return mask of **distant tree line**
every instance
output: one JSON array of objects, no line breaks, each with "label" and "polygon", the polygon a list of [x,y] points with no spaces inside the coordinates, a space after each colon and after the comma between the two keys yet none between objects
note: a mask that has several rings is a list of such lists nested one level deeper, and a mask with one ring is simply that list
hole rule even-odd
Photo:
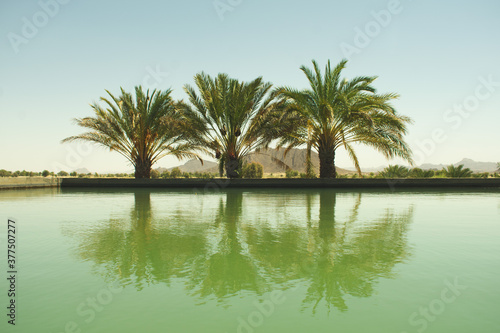
[{"label": "distant tree line", "polygon": [[[14,172],[2,169],[0,171],[0,177],[46,177],[50,176],[55,177],[101,178],[130,178],[135,176],[134,172],[130,174],[126,173],[109,173],[105,174],[93,173],[78,173],[75,171],[69,173],[65,171],[60,171],[56,173],[45,170],[41,172],[35,172],[23,170],[24,171],[14,171]],[[161,172],[155,169],[151,170],[151,178],[156,179],[181,178],[190,178],[211,179],[220,175],[218,173],[200,172],[183,172],[177,166],[169,171],[168,170]],[[259,163],[248,163],[243,165],[243,178],[263,178],[263,166]]]},{"label": "distant tree line", "polygon": [[114,174],[82,173],[78,173],[75,171],[69,173],[65,171],[60,171],[56,173],[46,170],[40,172],[26,171],[27,170],[19,171],[9,171],[4,169],[0,169],[0,177],[50,177],[48,176],[57,177],[93,177],[91,176],[98,177],[133,177],[133,174],[121,173]]},{"label": "distant tree line", "polygon": [[[339,178],[488,178],[492,177],[495,178],[500,177],[500,169],[493,173],[487,172],[474,172],[468,168],[465,168],[463,164],[458,166],[450,165],[440,170],[424,170],[420,168],[409,168],[405,166],[397,165],[390,165],[383,170],[377,173],[371,172],[368,174],[344,174],[336,176]],[[309,176],[305,173],[300,173],[297,171],[290,169],[285,172],[286,178],[314,178],[314,176]]]},{"label": "distant tree line", "polygon": [[[496,178],[500,177],[500,168],[493,173],[485,172],[474,172],[463,165],[454,166],[450,165],[440,170],[424,170],[420,168],[409,168],[405,166],[397,165],[391,165],[379,172],[359,175],[358,173],[337,175],[338,178],[489,178],[491,177]],[[93,173],[83,173],[60,171],[56,173],[45,170],[41,172],[24,171],[9,171],[4,169],[0,169],[0,177],[46,177],[50,176],[55,177],[102,178],[131,178],[136,175],[133,173],[109,173],[105,174]],[[219,173],[199,172],[183,172],[177,167],[170,170],[160,171],[153,169],[150,175],[153,179],[189,178],[210,179],[220,176]],[[242,178],[258,179],[264,176],[262,164],[254,162],[242,164]],[[318,178],[312,168],[304,173],[288,168],[285,173],[285,178]],[[270,179],[274,175],[270,173]]]},{"label": "distant tree line", "polygon": [[[387,178],[430,178],[434,177],[439,178],[489,178],[490,174],[489,172],[475,173],[470,169],[463,166],[465,165],[457,165],[459,166],[450,165],[440,170],[424,170],[420,168],[413,168],[411,169],[404,166],[396,165],[391,165],[378,174],[380,177]],[[495,173],[490,176],[498,177],[498,173]]]}]

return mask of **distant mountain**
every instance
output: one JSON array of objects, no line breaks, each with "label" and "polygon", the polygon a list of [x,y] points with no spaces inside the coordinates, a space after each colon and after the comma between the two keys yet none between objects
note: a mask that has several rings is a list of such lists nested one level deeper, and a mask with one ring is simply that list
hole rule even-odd
[{"label": "distant mountain", "polygon": [[[284,149],[271,149],[251,154],[245,160],[250,163],[257,162],[263,165],[264,173],[282,173],[286,171],[280,164],[275,162],[275,160],[281,161],[294,170],[301,172],[305,172],[306,166],[306,149],[291,149],[285,158],[284,155]],[[181,171],[186,172],[203,172],[218,173],[218,165],[217,163],[205,160],[203,165],[197,160],[190,160],[183,165],[178,166]],[[317,174],[319,175],[319,158],[317,152],[312,152],[311,156],[313,165]],[[336,167],[339,174],[351,174],[356,172]],[[165,170],[171,170],[172,168],[167,169],[163,168],[156,169],[161,172]]]},{"label": "distant mountain", "polygon": [[[188,161],[184,164],[177,167],[183,172],[218,172],[218,164],[214,162],[210,161],[204,160],[202,165],[200,161],[196,159],[193,159]],[[174,167],[170,168],[168,168],[168,171],[171,171]]]},{"label": "distant mountain", "polygon": [[[200,161],[196,159],[193,159],[188,161],[184,164],[179,166],[175,166],[177,167],[183,172],[205,172],[214,173],[218,172],[218,164],[210,161],[204,160],[202,165]],[[174,167],[168,168],[164,168],[160,167],[155,169],[161,173],[165,171],[171,171]]]},{"label": "distant mountain", "polygon": [[[479,162],[466,158],[465,158],[458,162],[453,164],[455,166],[462,165],[466,168],[468,168],[475,172],[495,172],[497,169],[497,163],[493,162]],[[429,169],[435,169],[440,170],[447,166],[443,164],[431,164],[427,163],[420,166],[419,167],[424,170]]]},{"label": "distant mountain", "polygon": [[87,174],[91,172],[88,169],[84,168],[80,168],[73,171],[79,174]]},{"label": "distant mountain", "polygon": [[[371,173],[371,172],[375,173],[379,172],[383,170],[388,166],[386,164],[385,166],[369,167],[361,167],[361,171],[364,173]],[[344,168],[349,171],[356,172],[355,168],[353,167]]]},{"label": "distant mountain", "polygon": [[[280,164],[275,162],[277,160],[282,162],[294,170],[305,173],[306,169],[306,149],[291,149],[285,157],[284,155],[285,149],[270,149],[257,153],[253,153],[248,156],[247,162],[257,162],[263,165],[265,173],[276,173],[285,172],[285,169]],[[313,151],[311,154],[311,158],[313,166],[317,175],[319,175],[319,157],[317,153]],[[355,172],[337,167],[336,169],[339,174],[351,174]]]}]

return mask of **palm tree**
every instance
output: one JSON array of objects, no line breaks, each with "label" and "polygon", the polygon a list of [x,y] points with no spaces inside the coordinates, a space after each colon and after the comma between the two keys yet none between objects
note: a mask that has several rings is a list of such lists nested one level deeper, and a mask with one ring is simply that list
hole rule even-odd
[{"label": "palm tree", "polygon": [[286,101],[288,111],[282,114],[279,123],[281,127],[281,137],[278,146],[287,146],[287,150],[309,143],[310,147],[318,152],[320,161],[320,178],[336,178],[335,159],[336,150],[341,147],[345,148],[360,175],[361,173],[358,160],[354,150],[353,144],[358,143],[365,144],[383,153],[387,158],[400,157],[412,163],[411,152],[403,137],[407,131],[406,124],[411,122],[410,118],[397,114],[396,110],[391,106],[390,102],[399,96],[393,93],[377,94],[372,84],[377,77],[356,77],[352,80],[342,79],[340,75],[346,64],[346,60],[341,61],[335,68],[331,68],[329,61],[326,66],[324,77],[317,63],[313,60],[313,70],[302,65],[301,69],[305,74],[310,84],[310,89],[301,90],[285,87],[279,89],[280,96]]},{"label": "palm tree", "polygon": [[434,176],[435,174],[436,173],[432,170],[424,170],[420,168],[414,168],[409,171],[409,176],[415,178],[430,178]]},{"label": "palm tree", "polygon": [[454,165],[450,165],[442,170],[442,174],[443,173],[445,177],[456,178],[464,178],[471,177],[473,173],[469,168],[464,168],[463,164],[460,165],[455,167]]},{"label": "palm tree", "polygon": [[116,97],[107,91],[110,98],[100,97],[105,104],[105,108],[96,103],[91,105],[95,116],[75,119],[76,124],[89,130],[89,132],[66,138],[61,142],[68,142],[80,140],[93,142],[108,148],[121,154],[135,167],[135,178],[150,178],[150,174],[153,164],[166,155],[173,155],[180,159],[198,157],[191,151],[196,150],[195,145],[189,141],[183,130],[183,118],[171,96],[171,90],[163,91],[156,90],[143,92],[141,85],[135,88],[135,98],[121,88],[121,95]]},{"label": "palm tree", "polygon": [[382,171],[381,171],[379,175],[385,178],[405,178],[409,176],[410,172],[410,171],[407,167],[399,165],[390,165],[387,167]]},{"label": "palm tree", "polygon": [[274,100],[274,95],[271,91],[272,85],[263,81],[261,77],[249,82],[241,82],[231,78],[226,74],[219,74],[215,79],[204,73],[199,73],[194,78],[199,94],[188,84],[184,88],[188,95],[190,104],[182,103],[185,117],[189,120],[187,130],[190,130],[190,135],[197,138],[198,145],[205,147],[207,153],[219,160],[219,169],[221,176],[225,168],[227,178],[240,178],[243,159],[251,152],[262,148],[266,148],[270,141],[269,137],[275,137],[277,131],[272,122],[268,121],[268,116],[277,105]]}]

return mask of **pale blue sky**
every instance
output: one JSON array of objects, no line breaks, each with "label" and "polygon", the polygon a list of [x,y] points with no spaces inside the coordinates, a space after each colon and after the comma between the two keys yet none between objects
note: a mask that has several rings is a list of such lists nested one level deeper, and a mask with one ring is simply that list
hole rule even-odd
[{"label": "pale blue sky", "polygon": [[[105,94],[105,89],[118,93],[120,86],[128,90],[139,84],[163,89],[172,88],[176,98],[186,98],[182,88],[201,69],[212,75],[222,72],[243,80],[250,80],[260,76],[274,84],[305,88],[307,83],[299,67],[315,59],[323,65],[329,59],[335,64],[347,55],[342,50],[347,44],[357,48],[357,53],[350,54],[345,76],[379,75],[376,85],[380,92],[397,92],[402,96],[395,104],[399,112],[414,118],[407,140],[415,151],[417,162],[436,163],[454,163],[464,157],[482,161],[500,161],[500,107],[500,44],[498,34],[500,30],[500,3],[496,0],[460,1],[401,0],[398,5],[392,1],[300,1],[226,0],[124,1],[66,0],[55,9],[53,0],[32,1],[2,0],[0,4],[0,100],[1,124],[0,169],[55,170],[64,165],[68,171],[82,167],[99,172],[132,170],[123,157],[97,147],[76,156],[69,152],[82,147],[59,143],[62,138],[82,132],[70,119],[92,115],[89,104]],[[358,148],[362,168],[392,163],[370,149]],[[378,24],[372,14],[393,10],[390,18]],[[352,166],[342,151],[336,159],[340,167]],[[171,166],[179,164],[174,158],[164,158],[155,166]],[[230,11],[217,12],[214,3],[229,5]],[[368,31],[368,42],[360,40],[359,31]],[[37,31],[29,31],[30,24],[38,24]],[[452,109],[465,103],[464,112]],[[156,82],[150,73],[159,70]]]}]

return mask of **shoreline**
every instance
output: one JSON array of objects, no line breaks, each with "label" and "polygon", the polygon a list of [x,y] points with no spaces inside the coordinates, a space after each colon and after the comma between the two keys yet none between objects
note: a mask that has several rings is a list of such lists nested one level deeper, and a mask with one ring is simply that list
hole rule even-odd
[{"label": "shoreline", "polygon": [[96,188],[110,188],[114,187],[121,188],[125,187],[134,188],[193,188],[211,190],[215,189],[238,188],[294,188],[298,189],[305,188],[388,188],[388,189],[399,188],[500,188],[500,178],[487,179],[465,178],[429,178],[423,179],[413,178],[391,179],[347,179],[343,178],[337,179],[286,179],[276,178],[254,179],[225,179],[221,178],[209,179],[135,179],[101,178],[88,179],[76,178],[62,178],[60,186],[64,188],[89,187]]},{"label": "shoreline", "polygon": [[14,178],[0,178],[0,190],[20,189],[43,188],[52,188],[61,186],[62,178],[55,178],[33,177],[18,177]]},{"label": "shoreline", "polygon": [[268,178],[256,179],[228,179],[224,178],[204,179],[186,179],[182,178],[170,179],[145,179],[123,178],[54,178],[49,180],[35,179],[10,183],[0,183],[0,190],[44,188],[165,188],[178,189],[187,188],[203,190],[208,190],[236,188],[277,189],[325,188],[352,189],[375,188],[383,189],[428,188],[500,188],[500,178],[491,178],[487,179],[477,178],[402,178],[384,179],[380,178],[356,179],[339,178],[335,179]]}]

